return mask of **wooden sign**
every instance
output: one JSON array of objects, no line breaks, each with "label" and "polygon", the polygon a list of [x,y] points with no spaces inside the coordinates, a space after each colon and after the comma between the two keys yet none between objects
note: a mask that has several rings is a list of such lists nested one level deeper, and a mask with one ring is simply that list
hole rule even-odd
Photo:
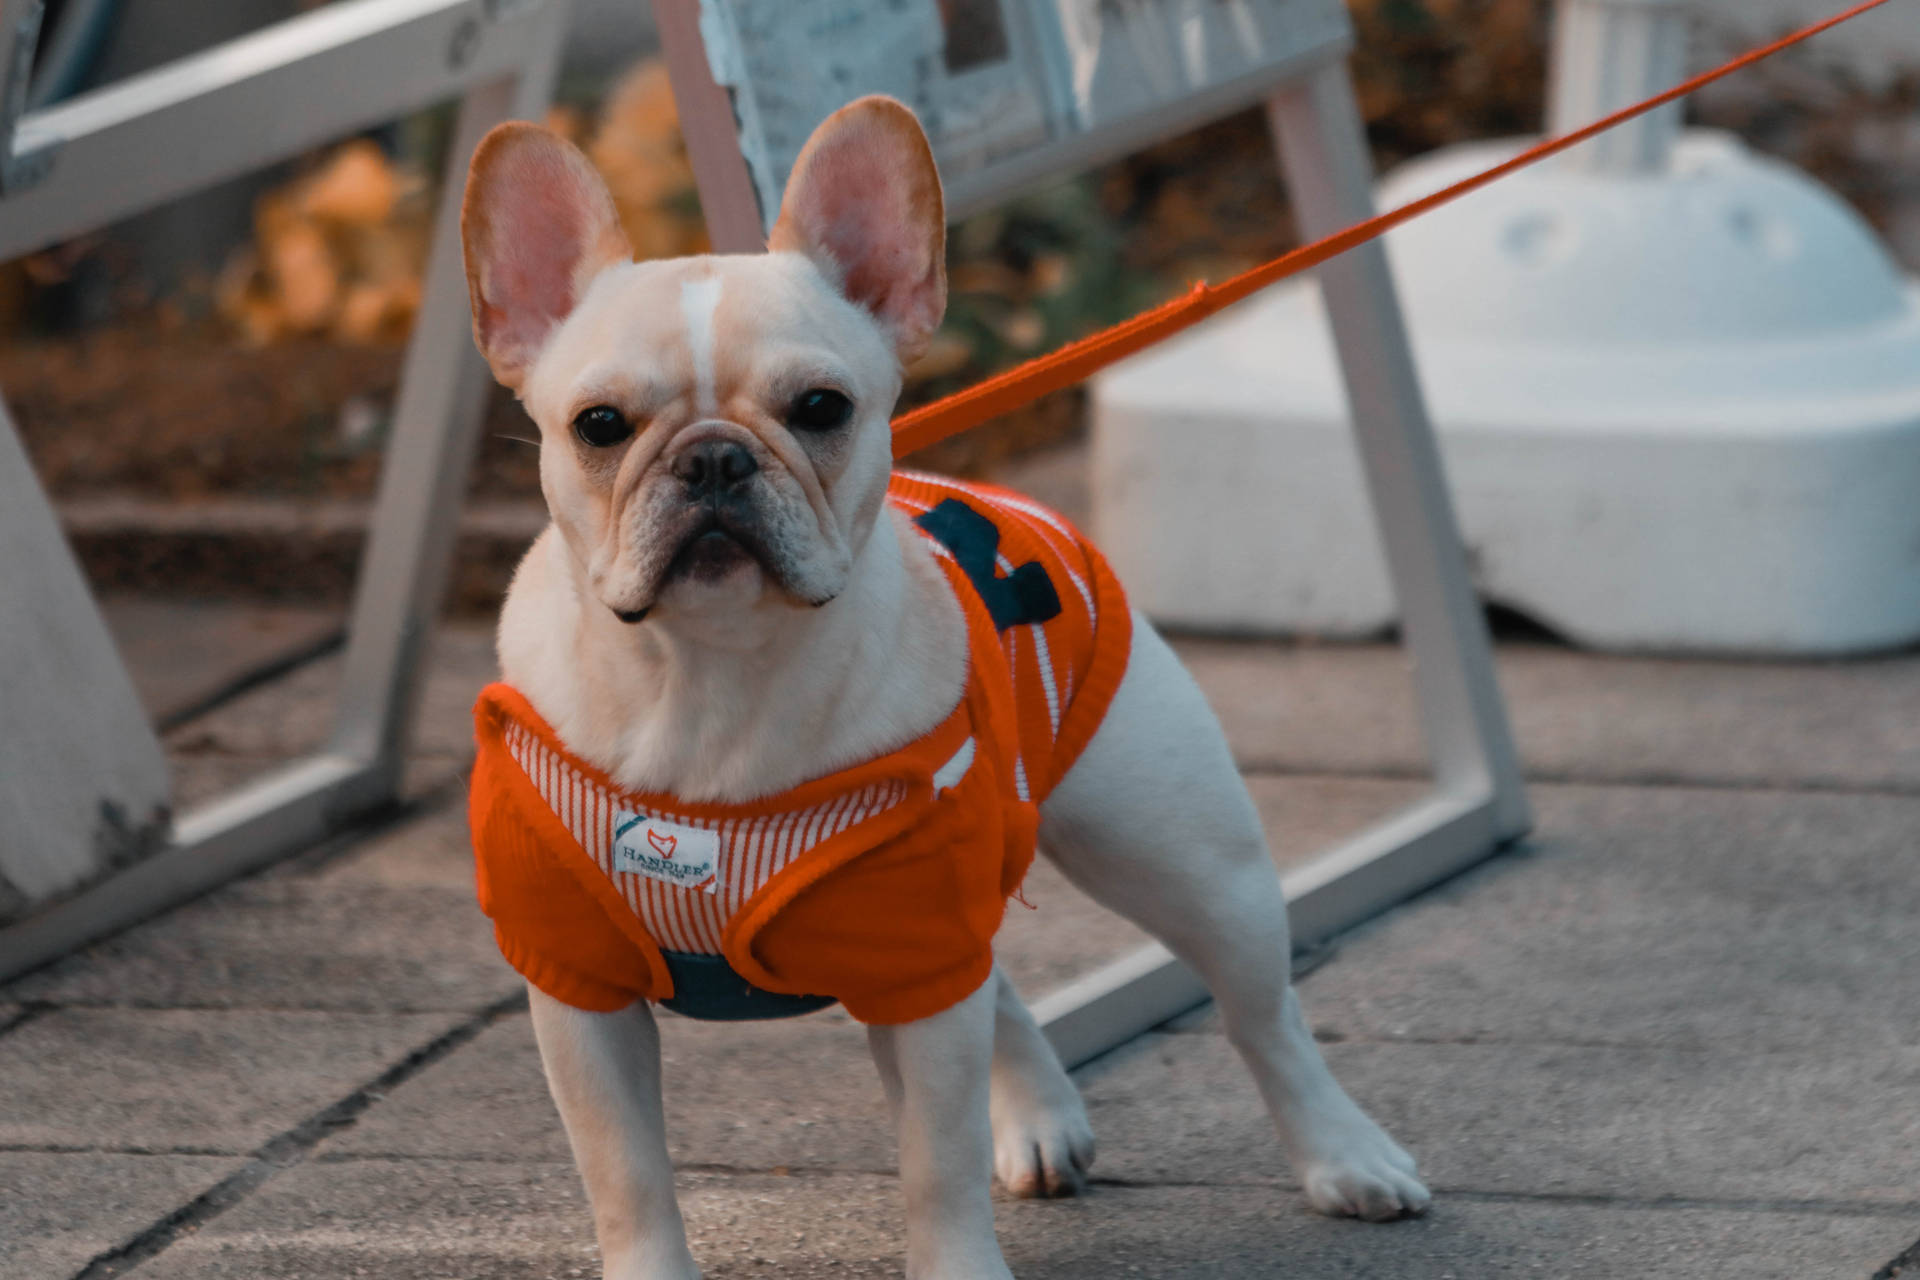
[{"label": "wooden sign", "polygon": [[797,151],[815,126],[841,104],[864,93],[888,93],[912,106],[930,133],[954,216],[992,205],[1013,191],[1130,151],[1266,97],[1280,83],[1346,51],[1352,29],[1340,0],[699,0],[700,32],[713,80],[729,92],[763,225],[769,224]]}]

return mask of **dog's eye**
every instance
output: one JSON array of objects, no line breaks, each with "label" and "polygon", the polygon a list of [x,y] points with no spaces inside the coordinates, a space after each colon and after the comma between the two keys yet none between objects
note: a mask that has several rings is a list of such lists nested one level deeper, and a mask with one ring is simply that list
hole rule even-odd
[{"label": "dog's eye", "polygon": [[605,405],[596,405],[581,411],[573,421],[574,430],[581,441],[594,448],[606,448],[620,443],[632,435],[632,428],[624,416],[615,408]]},{"label": "dog's eye", "polygon": [[851,400],[839,391],[823,388],[815,388],[802,392],[789,407],[786,420],[790,428],[807,431],[826,431],[840,427],[848,421],[853,407]]}]

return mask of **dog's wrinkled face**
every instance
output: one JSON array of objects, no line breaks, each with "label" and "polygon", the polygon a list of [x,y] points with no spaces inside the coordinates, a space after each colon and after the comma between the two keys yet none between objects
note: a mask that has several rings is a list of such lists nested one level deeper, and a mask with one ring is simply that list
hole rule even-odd
[{"label": "dog's wrinkled face", "polygon": [[878,507],[890,462],[888,418],[900,382],[895,354],[870,319],[838,294],[806,257],[777,255],[620,265],[602,272],[531,368],[521,393],[543,436],[541,475],[548,506],[602,602],[634,621],[658,604],[752,603],[768,587],[807,605],[826,603],[843,589],[854,550]]},{"label": "dog's wrinkled face", "polygon": [[768,601],[814,607],[838,597],[883,502],[892,459],[889,420],[905,362],[923,350],[944,308],[944,222],[937,177],[918,122],[897,102],[873,97],[852,104],[821,125],[797,162],[768,253],[633,263],[604,186],[577,150],[531,125],[503,125],[478,148],[469,180],[463,224],[477,341],[501,381],[517,390],[542,434],[541,483],[551,514],[598,600],[626,621],[748,608]]}]

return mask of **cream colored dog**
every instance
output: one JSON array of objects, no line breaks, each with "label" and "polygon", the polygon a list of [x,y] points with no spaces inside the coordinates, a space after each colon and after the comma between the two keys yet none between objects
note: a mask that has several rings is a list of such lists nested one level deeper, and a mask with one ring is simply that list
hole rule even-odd
[{"label": "cream colored dog", "polygon": [[[504,125],[478,148],[466,196],[464,231],[478,343],[500,381],[517,392],[542,433],[541,478],[553,523],[527,553],[505,602],[498,640],[502,670],[576,754],[628,789],[720,803],[768,794],[873,757],[937,725],[960,697],[968,662],[961,610],[932,554],[885,499],[891,464],[889,420],[907,363],[925,348],[945,309],[944,216],[937,173],[919,124],[898,102],[868,97],[826,120],[796,164],[768,253],[633,263],[604,185],[575,149],[531,125]],[[1287,909],[1258,821],[1214,717],[1165,644],[1137,619],[1128,668],[1101,728],[1041,810],[1041,848],[1079,888],[1160,938],[1207,981],[1315,1209],[1380,1220],[1422,1210],[1429,1201],[1409,1158],[1330,1077],[1290,987]],[[1067,1194],[1082,1188],[1094,1143],[1078,1093],[1011,986],[998,972],[973,996],[921,1022],[870,1028],[871,1048],[898,1126],[911,1278],[1006,1278],[988,1196],[993,1171],[1016,1195]],[[551,1086],[591,1199],[607,1276],[625,1280],[694,1278],[663,1131],[657,1026],[644,1001],[615,1014],[585,1013],[531,990],[533,1021]],[[689,472],[718,466],[738,491],[723,520],[687,496]],[[1182,831],[1179,844],[1140,834]]]}]

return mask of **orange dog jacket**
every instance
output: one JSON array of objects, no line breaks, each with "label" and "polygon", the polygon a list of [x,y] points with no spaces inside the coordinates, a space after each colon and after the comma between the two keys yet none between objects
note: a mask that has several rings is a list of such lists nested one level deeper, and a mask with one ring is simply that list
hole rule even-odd
[{"label": "orange dog jacket", "polygon": [[991,940],[1034,855],[1038,807],[1092,738],[1124,673],[1130,652],[1131,618],[1120,586],[1100,554],[1058,515],[1009,491],[902,472],[889,484],[890,501],[908,514],[947,570],[967,622],[969,674],[961,699],[939,726],[895,751],[773,796],[737,804],[689,804],[667,795],[629,793],[567,751],[545,720],[511,686],[489,685],[476,704],[477,756],[469,799],[479,895],[504,957],[536,987],[572,1007],[607,1012],[646,998],[698,1017],[778,1016],[838,1001],[864,1023],[899,1023],[930,1016],[973,993],[991,973]]}]

